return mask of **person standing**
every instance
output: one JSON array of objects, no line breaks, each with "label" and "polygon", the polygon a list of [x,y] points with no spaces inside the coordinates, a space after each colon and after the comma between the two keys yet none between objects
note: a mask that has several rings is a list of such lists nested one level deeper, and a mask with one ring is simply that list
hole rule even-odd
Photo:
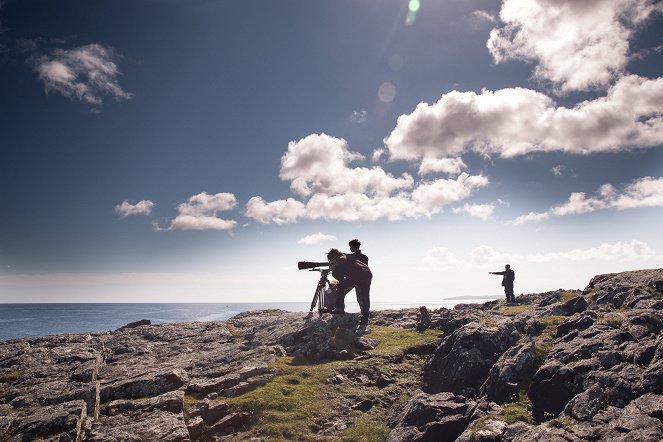
[{"label": "person standing", "polygon": [[498,275],[503,275],[502,284],[501,284],[504,288],[507,303],[511,304],[515,304],[514,288],[515,272],[511,269],[509,264],[506,264],[504,272],[489,272],[489,274]]},{"label": "person standing", "polygon": [[332,271],[332,276],[339,281],[336,287],[336,308],[331,312],[334,314],[340,314],[345,313],[345,304],[344,299],[347,292],[353,288],[356,290],[358,300],[361,299],[359,303],[361,314],[360,326],[365,326],[368,324],[370,304],[370,288],[372,280],[372,273],[368,265],[358,259],[354,259],[336,249],[330,249],[327,255],[328,262]]},{"label": "person standing", "polygon": [[355,259],[362,261],[364,264],[368,265],[368,257],[360,251],[361,243],[358,239],[352,239],[348,244],[352,253],[351,252],[351,256]]}]

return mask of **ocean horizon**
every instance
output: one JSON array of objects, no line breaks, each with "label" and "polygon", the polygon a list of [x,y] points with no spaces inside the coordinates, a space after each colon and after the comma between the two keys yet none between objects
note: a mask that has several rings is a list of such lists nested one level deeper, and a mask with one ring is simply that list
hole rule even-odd
[{"label": "ocean horizon", "polygon": [[[103,332],[115,330],[129,323],[144,319],[150,320],[152,324],[186,322],[198,322],[226,320],[242,312],[269,309],[308,312],[310,308],[310,302],[271,302],[261,303],[252,303],[4,303],[0,304],[0,341],[70,333]],[[429,309],[443,308],[451,308],[460,303],[480,303],[496,298],[489,296],[443,298],[437,303],[426,302],[416,303],[372,303],[371,310],[381,310],[409,308],[417,308],[425,304]],[[357,302],[347,302],[346,307],[349,313],[359,312]]]}]

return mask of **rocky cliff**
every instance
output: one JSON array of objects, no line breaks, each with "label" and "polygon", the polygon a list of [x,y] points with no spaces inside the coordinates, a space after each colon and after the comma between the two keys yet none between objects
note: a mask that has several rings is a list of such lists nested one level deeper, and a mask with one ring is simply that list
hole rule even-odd
[{"label": "rocky cliff", "polygon": [[453,310],[414,309],[372,312],[369,329],[358,328],[356,315],[335,316],[275,311],[248,312],[221,322],[152,325],[142,320],[109,333],[63,335],[0,342],[0,441],[52,440],[135,441],[279,440],[414,441],[520,441],[663,440],[663,268],[596,276],[584,291],[568,290],[518,296],[516,306],[495,301],[480,305],[459,305]]}]

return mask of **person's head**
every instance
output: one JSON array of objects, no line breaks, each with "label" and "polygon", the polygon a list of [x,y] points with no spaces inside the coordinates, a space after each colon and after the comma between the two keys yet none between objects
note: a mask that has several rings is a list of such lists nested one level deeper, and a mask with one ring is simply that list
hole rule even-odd
[{"label": "person's head", "polygon": [[337,249],[331,248],[327,254],[327,258],[328,262],[333,263],[342,255],[340,251]]},{"label": "person's head", "polygon": [[510,269],[510,265],[508,264],[505,265],[505,270],[509,270]]},{"label": "person's head", "polygon": [[348,243],[351,251],[353,252],[358,251],[360,250],[361,244],[359,240],[357,239],[353,239]]}]

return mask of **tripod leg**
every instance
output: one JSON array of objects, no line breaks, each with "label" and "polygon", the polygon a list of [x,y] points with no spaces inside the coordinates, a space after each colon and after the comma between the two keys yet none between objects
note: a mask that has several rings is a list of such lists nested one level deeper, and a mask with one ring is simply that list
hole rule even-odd
[{"label": "tripod leg", "polygon": [[320,283],[318,283],[310,308],[310,312],[312,312],[317,303],[319,305],[320,300],[320,296],[324,293],[324,286],[322,286],[322,288]]}]

